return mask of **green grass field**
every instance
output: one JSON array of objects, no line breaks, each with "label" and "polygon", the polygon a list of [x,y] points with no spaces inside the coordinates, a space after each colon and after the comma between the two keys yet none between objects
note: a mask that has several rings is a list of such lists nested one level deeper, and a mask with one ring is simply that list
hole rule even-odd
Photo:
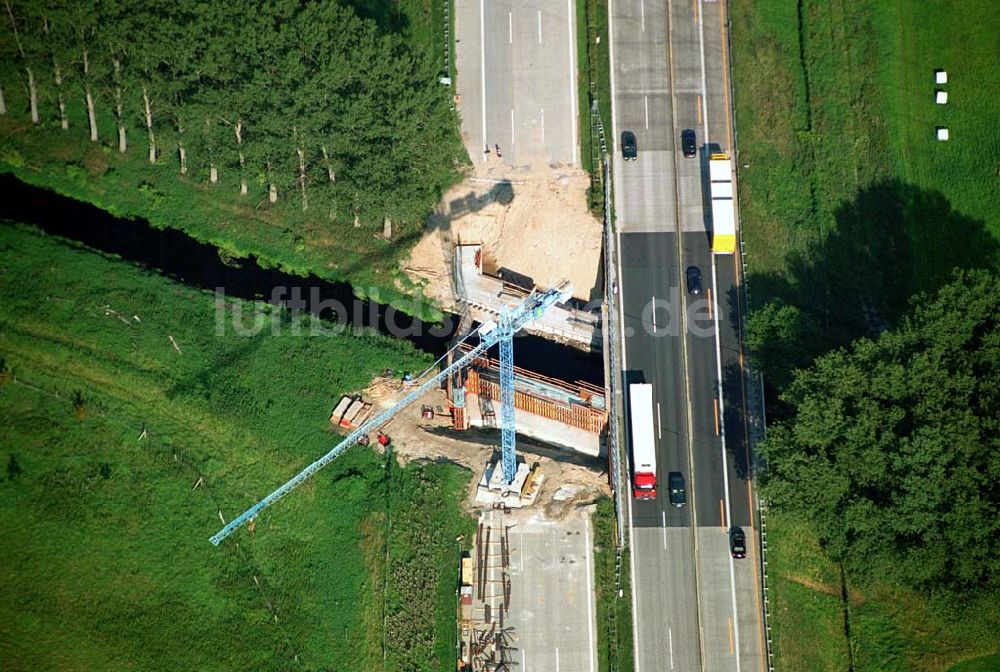
[{"label": "green grass field", "polygon": [[457,535],[470,533],[473,523],[457,510],[469,474],[450,465],[416,464],[403,469],[370,449],[355,448],[260,517],[253,535],[242,529],[216,549],[207,540],[220,526],[219,511],[229,519],[331,447],[338,437],[328,431],[328,412],[340,393],[360,389],[382,369],[415,370],[428,360],[408,344],[374,335],[296,336],[281,314],[267,315],[268,327],[259,336],[217,335],[214,295],[185,287],[121,261],[78,248],[16,225],[0,225],[0,457],[7,468],[0,475],[0,632],[0,661],[6,670],[446,669],[453,658]]},{"label": "green grass field", "polygon": [[993,655],[969,660],[954,666],[950,670],[950,672],[995,672],[1000,669],[1000,654]]},{"label": "green grass field", "polygon": [[[122,155],[106,146],[95,147],[79,134],[27,128],[19,119],[0,116],[0,172],[11,173],[20,180],[96,206],[119,217],[145,219],[155,227],[179,229],[199,241],[213,245],[232,258],[255,256],[262,266],[279,268],[302,277],[314,274],[329,281],[350,282],[359,296],[412,309],[408,296],[419,295],[420,289],[398,270],[398,264],[422,233],[420,225],[406,229],[391,243],[372,234],[372,229],[338,225],[334,233],[325,217],[315,211],[304,215],[291,198],[265,207],[266,196],[261,185],[254,184],[247,199],[238,197],[238,176],[224,173],[216,186],[201,182],[197,177],[166,179],[175,168],[163,162],[151,166],[138,150]],[[440,320],[441,314],[428,299],[419,301],[427,310],[421,317],[430,321]],[[73,128],[80,129],[85,123],[81,118]],[[113,138],[110,128],[103,138]]]},{"label": "green grass field", "polygon": [[[860,299],[891,320],[914,292],[933,290],[945,281],[954,266],[996,266],[1000,259],[1000,211],[995,207],[1000,136],[996,103],[988,92],[1000,88],[1000,71],[995,66],[1000,16],[988,0],[963,3],[902,1],[893,3],[802,0],[735,1],[732,6],[733,61],[741,160],[741,212],[754,303],[780,296],[798,304],[843,304]],[[933,69],[948,69],[950,101],[946,107],[934,104]],[[943,143],[935,141],[934,126],[948,126],[953,139]],[[862,268],[867,276],[870,291],[852,281]]]},{"label": "green grass field", "polygon": [[772,511],[768,516],[768,571],[772,635],[777,669],[807,672],[906,672],[946,670],[959,661],[995,653],[1000,645],[1000,613],[996,612],[996,595],[982,595],[966,600],[900,590],[877,584],[857,585],[847,576],[846,603],[840,568],[826,557],[806,522]]},{"label": "green grass field", "polygon": [[800,521],[773,513],[768,515],[768,573],[773,646],[780,669],[822,672],[837,672],[848,669],[848,649],[844,631],[843,608],[839,592],[840,583],[839,570],[823,554],[814,537]]},{"label": "green grass field", "polygon": [[[752,307],[779,298],[808,312],[830,342],[849,342],[880,321],[892,324],[915,292],[933,290],[947,280],[954,266],[996,268],[1000,260],[1000,208],[996,208],[1000,149],[1000,111],[993,92],[1000,90],[1000,68],[996,68],[1000,14],[989,0],[949,1],[733,0],[730,6],[740,165],[740,209],[749,270],[746,280]],[[803,522],[772,512],[769,537],[772,619],[778,670],[942,670],[968,659],[995,653],[1000,647],[995,596],[985,595],[961,605],[942,597],[896,592],[880,586],[850,586],[846,630],[839,569],[830,563]],[[944,106],[934,104],[934,68],[948,70],[950,102]],[[969,669],[998,669],[995,657],[967,663]],[[936,142],[935,126],[948,126],[952,140]]]}]

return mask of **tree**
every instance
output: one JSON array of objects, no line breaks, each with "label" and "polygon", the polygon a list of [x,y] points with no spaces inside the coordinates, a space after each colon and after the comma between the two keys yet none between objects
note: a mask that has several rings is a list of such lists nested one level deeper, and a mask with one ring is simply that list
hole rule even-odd
[{"label": "tree", "polygon": [[29,97],[31,120],[33,124],[40,124],[40,119],[38,104],[38,84],[35,73],[37,62],[38,41],[30,36],[30,28],[24,18],[16,16],[10,0],[4,0],[4,7],[10,23],[11,30],[19,59],[26,74]]},{"label": "tree", "polygon": [[101,0],[98,24],[102,26],[99,37],[104,43],[106,50],[99,62],[110,62],[110,68],[101,68],[106,91],[110,93],[110,98],[113,102],[118,135],[118,149],[121,154],[127,152],[126,108],[125,110],[127,88],[125,72],[128,70],[131,40],[129,18],[129,10],[127,3],[117,0]]},{"label": "tree", "polygon": [[766,381],[778,389],[785,389],[791,381],[793,370],[807,367],[818,353],[828,349],[826,341],[813,321],[799,307],[788,304],[780,300],[775,300],[752,312],[748,320],[747,343],[755,365],[759,367]]},{"label": "tree", "polygon": [[[74,3],[64,22],[72,26],[73,40],[67,40],[66,49],[74,51],[78,58],[67,58],[76,64],[75,76],[71,75],[70,80],[77,83],[78,90],[82,95],[87,115],[90,141],[97,142],[99,138],[95,103],[98,77],[92,64],[92,53],[96,30],[97,16],[96,8],[85,3]],[[96,69],[100,71],[100,64]]]},{"label": "tree", "polygon": [[895,331],[884,332],[877,341],[860,339],[847,350],[838,350],[819,358],[811,368],[799,371],[782,398],[795,410],[793,419],[774,426],[762,447],[768,466],[763,489],[773,506],[798,511],[811,519],[831,556],[859,574],[885,578],[915,587],[961,589],[984,584],[1000,586],[1000,561],[994,549],[1000,533],[1000,310],[1000,281],[985,271],[961,272],[935,295],[915,297],[912,312]]},{"label": "tree", "polygon": [[102,102],[110,109],[117,131],[117,150],[127,154],[129,131],[144,133],[150,164],[175,148],[181,176],[189,174],[189,165],[214,184],[221,170],[239,175],[241,194],[246,195],[253,180],[272,202],[297,192],[303,211],[326,208],[333,223],[338,204],[349,212],[340,222],[358,220],[381,227],[384,218],[403,223],[420,221],[456,174],[455,167],[463,152],[448,91],[438,84],[431,57],[411,50],[399,35],[384,33],[346,4],[276,0],[262,3],[251,0],[182,0],[168,4],[137,0],[46,0],[37,4],[3,0],[5,40],[0,40],[4,77],[26,79],[32,119],[39,124],[38,102],[53,101],[64,129],[74,117],[72,105],[85,104],[92,143],[98,141],[98,115]]}]

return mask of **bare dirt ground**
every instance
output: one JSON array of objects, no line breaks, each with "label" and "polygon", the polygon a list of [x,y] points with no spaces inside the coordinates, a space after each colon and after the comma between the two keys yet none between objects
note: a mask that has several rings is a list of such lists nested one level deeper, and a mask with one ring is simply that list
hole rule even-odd
[{"label": "bare dirt ground", "polygon": [[414,280],[425,281],[425,294],[449,307],[455,302],[450,281],[454,245],[482,243],[486,266],[504,267],[532,278],[539,287],[548,287],[567,279],[573,284],[575,297],[589,302],[599,278],[602,241],[602,224],[589,211],[585,202],[590,176],[581,169],[557,164],[528,168],[514,168],[492,154],[487,162],[479,162],[463,181],[447,192],[433,215],[429,218],[424,235],[403,264],[404,271]]},{"label": "bare dirt ground", "polygon": [[[402,411],[382,429],[392,440],[392,447],[401,463],[420,459],[451,462],[469,469],[473,475],[464,505],[469,512],[482,507],[474,503],[476,487],[485,466],[499,446],[499,433],[472,429],[461,433],[452,429],[450,415],[437,413],[432,420],[421,417],[421,405],[444,406],[445,400],[443,393],[434,391]],[[609,495],[605,463],[570,453],[549,449],[519,437],[518,452],[529,463],[538,462],[546,479],[533,511],[543,510],[548,519],[560,519],[577,508],[593,502],[602,494]],[[392,386],[383,379],[377,379],[364,395],[381,408],[390,404]]]}]

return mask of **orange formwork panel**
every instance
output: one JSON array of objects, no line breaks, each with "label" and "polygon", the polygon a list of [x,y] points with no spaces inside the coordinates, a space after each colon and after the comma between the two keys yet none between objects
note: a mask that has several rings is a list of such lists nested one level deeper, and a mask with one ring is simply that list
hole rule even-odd
[{"label": "orange formwork panel", "polygon": [[452,407],[453,421],[453,425],[456,430],[464,430],[468,429],[468,423],[464,407]]},{"label": "orange formwork panel", "polygon": [[[515,390],[514,404],[515,408],[594,433],[599,433],[603,430],[607,420],[607,415],[604,411],[573,404],[567,406],[520,391]],[[497,382],[482,379],[474,368],[468,372],[467,391],[494,400],[500,400],[500,390]]]}]

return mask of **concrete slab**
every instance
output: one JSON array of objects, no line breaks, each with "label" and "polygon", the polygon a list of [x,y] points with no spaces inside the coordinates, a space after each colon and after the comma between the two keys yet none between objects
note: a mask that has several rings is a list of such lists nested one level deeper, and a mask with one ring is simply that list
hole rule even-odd
[{"label": "concrete slab", "polygon": [[575,5],[572,1],[530,0],[515,2],[508,0],[460,0],[456,4],[456,59],[463,137],[476,171],[485,166],[491,155],[483,153],[487,146],[494,152],[496,144],[502,148],[502,161],[513,166],[541,167],[553,163],[579,165],[579,128],[576,77]]},{"label": "concrete slab", "polygon": [[[478,245],[460,245],[455,247],[455,267],[458,271],[457,285],[461,300],[469,306],[472,317],[477,321],[495,320],[504,308],[518,304],[523,298],[503,293],[503,284],[499,279],[482,274],[475,262]],[[548,309],[542,317],[533,321],[525,328],[527,332],[551,337],[559,341],[572,343],[587,349],[601,349],[600,329],[601,319],[600,313],[580,311],[556,305]]]},{"label": "concrete slab", "polygon": [[532,467],[524,461],[518,463],[514,481],[509,486],[504,484],[502,464],[499,459],[495,462],[488,464],[481,476],[477,488],[475,500],[478,504],[489,506],[505,506],[509,508],[523,508],[532,506],[536,501],[546,479],[540,469],[536,469],[530,483],[525,487],[529,477],[532,473]]},{"label": "concrete slab", "polygon": [[576,515],[560,522],[550,522],[535,516],[525,518],[522,513],[519,520],[509,533],[511,548],[511,598],[508,622],[517,632],[519,650],[515,658],[521,672],[596,672],[595,600],[593,582],[592,534],[588,516]]},{"label": "concrete slab", "polygon": [[[520,409],[515,409],[515,424],[517,433],[530,437],[551,445],[567,448],[579,453],[597,458],[601,453],[601,440],[599,435],[527,412]],[[482,399],[477,394],[466,394],[466,403],[470,426],[499,428],[499,418],[500,410],[498,401]]]}]

